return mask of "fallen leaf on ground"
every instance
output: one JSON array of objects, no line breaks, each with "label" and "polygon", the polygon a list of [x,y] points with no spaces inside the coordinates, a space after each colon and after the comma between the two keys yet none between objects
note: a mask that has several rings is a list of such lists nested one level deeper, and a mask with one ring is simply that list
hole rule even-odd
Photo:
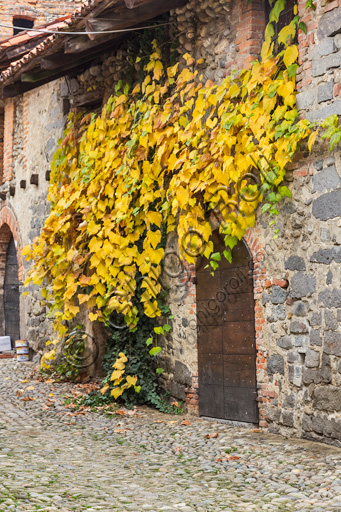
[{"label": "fallen leaf on ground", "polygon": [[115,413],[117,415],[124,415],[127,413],[125,411],[121,410],[116,410]]},{"label": "fallen leaf on ground", "polygon": [[173,421],[175,420],[167,422],[171,424],[177,423],[177,421]]},{"label": "fallen leaf on ground", "polygon": [[226,460],[238,460],[241,458],[238,456],[230,456],[226,457]]},{"label": "fallen leaf on ground", "polygon": [[34,386],[30,386],[25,389],[28,391],[35,389],[34,388]]},{"label": "fallen leaf on ground", "polygon": [[27,383],[30,381],[27,379],[19,381],[22,383]]},{"label": "fallen leaf on ground", "polygon": [[163,423],[163,421],[161,420],[154,420],[153,423]]},{"label": "fallen leaf on ground", "polygon": [[187,420],[185,420],[181,422],[180,425],[187,426],[191,425],[191,422]]},{"label": "fallen leaf on ground", "polygon": [[30,397],[25,397],[21,399],[23,400],[21,401],[26,401],[24,402],[36,400],[36,398]]},{"label": "fallen leaf on ground", "polygon": [[176,401],[175,401],[170,404],[174,407],[176,407],[180,408],[180,404]]},{"label": "fallen leaf on ground", "polygon": [[49,383],[54,383],[55,381],[55,379],[49,379],[45,381],[46,383],[51,384]]},{"label": "fallen leaf on ground", "polygon": [[16,396],[21,397],[23,394],[23,390],[18,389],[16,392]]},{"label": "fallen leaf on ground", "polygon": [[209,439],[213,438],[217,438],[219,435],[219,433],[209,433],[211,434],[207,434],[206,433],[205,438]]},{"label": "fallen leaf on ground", "polygon": [[262,433],[262,430],[260,429],[252,429],[252,432],[255,433]]}]

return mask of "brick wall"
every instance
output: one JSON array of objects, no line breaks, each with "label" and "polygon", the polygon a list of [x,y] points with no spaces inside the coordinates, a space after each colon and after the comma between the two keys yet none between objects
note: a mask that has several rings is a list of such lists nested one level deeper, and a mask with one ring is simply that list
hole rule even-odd
[{"label": "brick wall", "polygon": [[[82,0],[66,0],[62,1],[54,0],[49,0],[49,2],[44,2],[41,0],[35,0],[19,1],[13,2],[13,0],[0,0],[0,23],[13,26],[13,17],[18,16],[16,17],[26,18],[34,20],[34,26],[42,25],[66,14],[71,13],[80,6]],[[13,35],[13,28],[0,27],[0,40],[6,39]]]},{"label": "brick wall", "polygon": [[0,185],[2,182],[3,178],[3,174],[4,154],[4,107],[0,105]]}]

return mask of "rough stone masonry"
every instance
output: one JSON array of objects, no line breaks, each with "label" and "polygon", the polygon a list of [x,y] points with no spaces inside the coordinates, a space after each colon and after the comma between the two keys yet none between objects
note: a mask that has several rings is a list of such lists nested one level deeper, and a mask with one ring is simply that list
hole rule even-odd
[{"label": "rough stone masonry", "polygon": [[[326,145],[319,142],[311,154],[303,147],[297,159],[288,170],[286,179],[293,197],[283,202],[277,224],[279,236],[276,240],[266,218],[259,215],[257,226],[244,237],[254,260],[255,327],[257,354],[257,386],[260,426],[276,433],[299,436],[341,445],[341,186],[341,163],[339,151],[330,152]],[[102,100],[106,100],[125,69],[127,49],[123,44],[119,49],[98,57],[77,76],[52,82],[20,97],[5,101],[5,138],[4,183],[1,188],[7,199],[0,204],[8,219],[14,212],[20,236],[16,238],[17,246],[28,244],[39,231],[48,211],[46,200],[49,161],[65,122],[65,99],[74,107],[79,97],[95,86]],[[206,58],[205,77],[219,81],[232,69],[241,68],[259,55],[266,19],[263,1],[243,2],[192,0],[183,8],[170,13],[180,32],[180,49]],[[341,114],[340,78],[341,46],[341,5],[339,0],[327,3],[322,0],[316,1],[316,11],[305,9],[305,0],[299,0],[299,11],[307,26],[307,33],[299,35],[298,106],[300,113],[312,120],[322,119],[332,113]],[[173,316],[173,336],[164,341],[164,366],[163,385],[177,398],[184,401],[190,411],[197,414],[200,397],[195,324],[196,309],[195,268],[189,268],[189,286],[177,294],[175,288],[169,296]],[[39,301],[39,290],[31,289],[28,297],[21,300],[22,336],[29,338],[36,352],[41,352],[49,333],[49,325]],[[32,173],[38,175],[38,184],[28,182]],[[16,185],[14,199],[9,192],[9,184]],[[175,247],[176,241],[170,236],[167,246]],[[20,188],[20,183],[26,180],[26,189]]]}]

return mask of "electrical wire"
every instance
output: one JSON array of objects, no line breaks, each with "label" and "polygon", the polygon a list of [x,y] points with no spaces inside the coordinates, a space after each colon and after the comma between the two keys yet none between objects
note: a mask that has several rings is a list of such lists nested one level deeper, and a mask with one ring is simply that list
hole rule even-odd
[{"label": "electrical wire", "polygon": [[91,31],[79,32],[65,31],[61,30],[59,31],[55,30],[28,28],[22,29],[24,28],[0,23],[0,27],[2,27],[14,29],[18,29],[22,32],[31,31],[40,33],[45,34],[73,35],[90,35],[111,34],[129,32],[153,28],[160,27],[173,24],[170,22],[167,23],[131,28],[114,30],[110,31]]}]

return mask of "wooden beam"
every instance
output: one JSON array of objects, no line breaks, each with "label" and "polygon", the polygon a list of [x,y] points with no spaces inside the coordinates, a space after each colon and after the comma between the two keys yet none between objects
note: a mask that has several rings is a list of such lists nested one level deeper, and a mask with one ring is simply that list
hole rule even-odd
[{"label": "wooden beam", "polygon": [[76,54],[84,52],[96,47],[105,43],[113,42],[123,35],[121,34],[111,34],[109,35],[105,35],[100,37],[96,37],[96,40],[90,40],[88,36],[81,36],[75,37],[65,42],[64,48],[65,54]]},{"label": "wooden beam", "polygon": [[[120,4],[115,8],[105,12],[102,16],[102,18],[106,17],[108,19],[97,19],[92,17],[87,21],[86,26],[87,31],[108,31],[121,30],[125,28],[131,28],[138,24],[152,19],[168,11],[182,6],[186,4],[188,0],[140,0],[141,3],[134,8],[127,8],[125,4]],[[89,34],[89,37],[98,37],[93,34]]]}]

